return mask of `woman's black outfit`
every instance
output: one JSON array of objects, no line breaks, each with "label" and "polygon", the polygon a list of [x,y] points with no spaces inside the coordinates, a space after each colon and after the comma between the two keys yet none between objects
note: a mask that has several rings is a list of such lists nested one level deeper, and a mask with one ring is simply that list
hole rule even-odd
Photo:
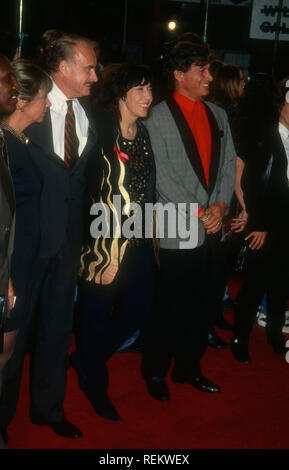
[{"label": "woman's black outfit", "polygon": [[22,370],[27,344],[27,333],[33,328],[27,328],[31,323],[32,318],[31,297],[34,290],[34,284],[38,279],[37,262],[39,255],[39,251],[41,235],[40,230],[40,207],[43,184],[43,177],[31,158],[28,147],[33,143],[26,144],[9,131],[4,130],[8,149],[10,169],[14,187],[16,207],[16,221],[15,228],[14,249],[11,261],[11,270],[10,274],[16,298],[15,305],[5,325],[6,332],[18,329],[17,339],[12,356],[4,369],[4,378],[0,404],[0,424],[7,425],[12,419],[16,410]]},{"label": "woman's black outfit", "polygon": [[241,181],[248,218],[246,234],[256,231],[266,231],[267,235],[264,245],[260,250],[251,251],[247,269],[245,275],[245,281],[239,292],[234,314],[234,326],[232,344],[232,350],[242,362],[251,362],[247,351],[250,334],[256,317],[256,313],[264,294],[267,293],[268,319],[266,330],[268,342],[278,354],[285,354],[286,350],[282,333],[287,300],[289,292],[289,245],[288,241],[289,231],[288,215],[289,205],[289,194],[287,172],[287,157],[276,125],[263,129],[262,135],[252,129],[248,131],[237,152],[240,157],[244,158],[245,166]]},{"label": "woman's black outfit", "polygon": [[[138,238],[128,238],[120,232],[122,224],[129,219],[124,213],[115,226],[116,233],[110,230],[110,238],[103,236],[95,239],[90,232],[95,215],[90,218],[86,233],[86,242],[83,247],[81,262],[80,302],[82,319],[79,350],[72,355],[72,363],[78,371],[80,385],[97,413],[109,419],[118,419],[118,416],[109,405],[107,394],[108,384],[108,374],[106,362],[135,331],[142,327],[152,308],[154,288],[154,255],[152,239]],[[109,208],[106,220],[111,221],[108,230],[112,228],[115,211],[118,207],[113,196],[119,196],[121,210],[126,203],[137,203],[142,210],[144,220],[145,203],[154,203],[155,191],[155,167],[148,135],[143,125],[137,123],[137,132],[134,140],[127,140],[122,137],[119,129],[108,123],[100,134],[101,141],[96,157],[87,168],[89,192],[89,214],[91,204],[103,201]]]},{"label": "woman's black outfit", "polygon": [[39,254],[40,236],[40,205],[43,180],[41,174],[31,159],[27,146],[8,131],[4,131],[8,149],[10,169],[14,187],[16,203],[16,219],[14,245],[14,249],[11,261],[11,277],[16,298],[15,306],[5,326],[5,331],[10,331],[21,328],[28,321],[31,287],[35,278],[35,263]]}]

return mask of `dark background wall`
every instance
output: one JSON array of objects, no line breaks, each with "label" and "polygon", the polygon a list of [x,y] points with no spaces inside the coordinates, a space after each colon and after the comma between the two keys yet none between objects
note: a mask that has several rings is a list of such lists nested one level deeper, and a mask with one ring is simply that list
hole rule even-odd
[{"label": "dark background wall", "polygon": [[[150,62],[156,59],[161,52],[163,43],[186,31],[192,31],[202,34],[204,24],[205,4],[203,0],[198,4],[152,0],[128,0],[127,33],[126,51],[122,51],[122,44],[124,21],[125,0],[79,0],[77,5],[67,0],[24,0],[24,14],[23,21],[24,31],[30,35],[24,41],[23,55],[28,57],[34,54],[40,36],[47,28],[59,28],[69,32],[75,32],[102,39],[104,47],[105,56],[107,61],[118,60],[122,57]],[[263,41],[249,39],[249,32],[251,12],[251,7],[210,5],[208,23],[208,41],[213,49],[225,51],[242,51],[250,55],[250,72],[262,71],[270,73],[272,69],[273,41]],[[18,1],[2,1],[0,21],[0,28],[12,31],[17,35],[18,23]],[[288,42],[280,42],[278,47],[275,74],[279,78],[288,74]],[[168,32],[167,23],[172,18],[177,21],[178,26],[175,32]]]}]

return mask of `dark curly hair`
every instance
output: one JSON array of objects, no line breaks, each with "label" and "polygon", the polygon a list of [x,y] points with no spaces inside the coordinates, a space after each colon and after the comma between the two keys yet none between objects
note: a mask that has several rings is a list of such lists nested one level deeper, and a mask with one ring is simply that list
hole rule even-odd
[{"label": "dark curly hair", "polygon": [[183,72],[187,72],[193,64],[201,66],[207,65],[210,61],[212,57],[210,49],[208,45],[204,43],[199,42],[183,41],[179,41],[174,45],[168,53],[165,59],[164,66],[164,72],[167,77],[169,88],[174,88],[174,80],[173,71],[178,70]]},{"label": "dark curly hair", "polygon": [[115,123],[119,123],[121,119],[119,108],[119,100],[124,99],[131,88],[141,85],[146,85],[152,82],[153,78],[152,73],[149,67],[145,65],[132,63],[126,63],[122,64],[112,64],[105,68],[100,81],[97,85],[95,103],[98,107],[103,109],[111,118]]}]

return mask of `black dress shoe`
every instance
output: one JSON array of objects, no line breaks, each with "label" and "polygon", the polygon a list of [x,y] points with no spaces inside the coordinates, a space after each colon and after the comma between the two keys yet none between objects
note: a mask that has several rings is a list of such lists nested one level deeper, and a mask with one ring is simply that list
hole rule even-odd
[{"label": "black dress shoe", "polygon": [[82,431],[79,429],[74,425],[67,420],[68,419],[63,418],[63,420],[55,422],[49,422],[46,420],[42,418],[37,416],[34,416],[30,418],[32,423],[40,426],[45,425],[51,427],[55,434],[56,434],[65,438],[73,439],[77,439],[82,437],[83,435]]},{"label": "black dress shoe", "polygon": [[274,344],[276,345],[271,344],[271,348],[272,347],[274,352],[279,355],[286,356],[286,355],[289,350],[284,344]]},{"label": "black dress shoe", "polygon": [[106,419],[113,421],[119,421],[122,419],[108,396],[95,400],[89,400],[93,407],[96,413],[103,418]]},{"label": "black dress shoe", "polygon": [[238,338],[232,338],[231,344],[230,345],[231,351],[235,359],[240,362],[247,364],[251,363],[251,358],[249,353],[247,344],[243,342]]},{"label": "black dress shoe", "polygon": [[165,380],[163,379],[159,380],[155,381],[157,380],[148,379],[146,382],[147,386],[147,390],[149,394],[150,395],[155,399],[162,402],[170,400],[170,392],[167,384]]},{"label": "black dress shoe", "polygon": [[189,378],[188,380],[177,376],[172,376],[172,381],[177,383],[190,385],[196,388],[201,391],[209,393],[217,393],[221,391],[221,388],[216,384],[215,384],[200,373],[199,374]]},{"label": "black dress shoe", "polygon": [[233,325],[228,322],[227,321],[223,316],[215,320],[215,326],[219,328],[220,329],[230,331],[228,330],[232,330],[233,326]]},{"label": "black dress shoe", "polygon": [[227,349],[229,345],[228,343],[224,341],[218,336],[214,330],[215,329],[211,329],[208,335],[208,344],[211,348],[218,349]]},{"label": "black dress shoe", "polygon": [[108,395],[104,393],[99,394],[91,390],[86,386],[82,386],[82,390],[97,414],[103,418],[113,421],[117,421],[121,420],[121,418],[117,411]]}]

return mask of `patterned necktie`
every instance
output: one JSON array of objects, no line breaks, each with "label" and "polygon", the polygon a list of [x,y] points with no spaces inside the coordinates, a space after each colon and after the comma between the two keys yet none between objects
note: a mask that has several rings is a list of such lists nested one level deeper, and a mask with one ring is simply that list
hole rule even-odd
[{"label": "patterned necktie", "polygon": [[64,147],[64,161],[69,168],[72,168],[79,157],[78,152],[79,141],[76,132],[75,117],[72,105],[72,100],[67,100],[67,112],[65,118],[65,124]]}]

